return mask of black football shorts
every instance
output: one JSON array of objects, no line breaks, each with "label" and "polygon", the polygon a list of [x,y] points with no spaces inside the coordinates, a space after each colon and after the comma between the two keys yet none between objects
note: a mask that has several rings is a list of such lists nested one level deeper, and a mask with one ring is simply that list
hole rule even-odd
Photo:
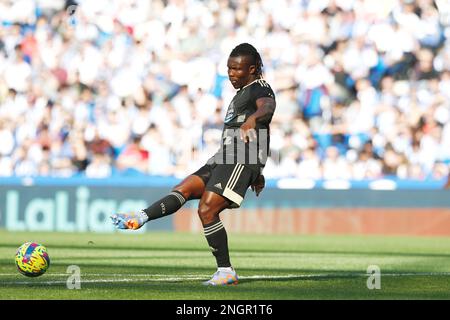
[{"label": "black football shorts", "polygon": [[239,208],[245,196],[245,194],[249,186],[256,180],[259,175],[258,171],[251,169],[247,166],[240,164],[206,164],[193,174],[199,176],[204,182],[206,186],[205,190],[213,192],[222,196],[229,200],[231,204],[229,208]]}]

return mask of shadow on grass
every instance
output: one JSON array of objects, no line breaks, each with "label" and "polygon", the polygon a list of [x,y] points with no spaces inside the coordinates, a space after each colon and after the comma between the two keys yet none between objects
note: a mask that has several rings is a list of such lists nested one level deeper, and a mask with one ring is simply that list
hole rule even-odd
[{"label": "shadow on grass", "polygon": [[[156,282],[152,281],[120,282],[113,283],[103,282],[82,282],[82,290],[67,290],[64,280],[55,284],[41,278],[36,281],[29,281],[25,278],[22,283],[10,284],[1,287],[12,290],[9,295],[22,295],[24,287],[28,291],[28,298],[37,298],[41,297],[57,299],[73,298],[90,299],[182,299],[221,300],[230,299],[287,300],[312,299],[450,299],[450,294],[441,286],[438,291],[434,286],[442,281],[443,277],[436,277],[430,282],[426,279],[421,279],[421,288],[415,287],[413,282],[397,280],[394,285],[384,286],[382,290],[367,290],[366,281],[363,277],[356,276],[350,272],[341,270],[333,270],[334,275],[326,277],[322,276],[310,277],[306,275],[300,275],[287,279],[242,279],[238,286],[214,287],[208,287],[202,286],[202,280],[160,281]],[[310,272],[316,273],[320,270],[310,270]]]},{"label": "shadow on grass", "polygon": [[[229,250],[233,252],[250,253],[274,253],[279,254],[283,253],[290,254],[314,254],[347,255],[351,256],[358,255],[367,255],[378,256],[382,255],[387,256],[414,257],[425,257],[450,258],[450,254],[438,253],[401,252],[383,251],[379,251],[375,252],[371,251],[340,251],[314,250],[307,250],[301,249],[297,250],[289,249],[285,250],[281,249],[253,249],[239,248],[241,249],[232,248]],[[147,247],[116,246],[94,245],[73,245],[51,244],[50,248],[58,249],[79,250],[121,250],[158,252],[163,251],[175,252],[176,251],[183,252],[187,251],[192,252],[203,252],[208,251],[207,247],[179,247],[179,248],[159,246],[153,247]],[[9,248],[17,250],[17,246],[15,245],[0,243],[0,248]]]},{"label": "shadow on grass", "polygon": [[[449,276],[423,276],[415,277],[401,276],[409,271],[396,269],[388,272],[392,275],[399,275],[389,278],[383,278],[382,290],[368,290],[366,286],[367,274],[350,270],[338,269],[324,271],[316,268],[306,269],[248,268],[239,269],[238,273],[241,277],[239,285],[222,287],[206,287],[201,285],[216,269],[212,266],[187,267],[183,266],[143,266],[135,265],[113,266],[109,264],[81,264],[81,290],[68,290],[66,286],[67,277],[63,274],[67,265],[56,263],[52,272],[61,274],[46,274],[38,278],[28,278],[20,276],[10,276],[0,279],[0,297],[12,299],[23,296],[27,299],[124,299],[221,300],[231,299],[272,300],[327,299],[450,299],[450,284],[447,280]],[[152,277],[138,276],[141,275],[166,275],[174,278],[166,280],[162,277],[152,282]],[[412,275],[421,275],[411,270]],[[109,278],[116,282],[107,282]]]}]

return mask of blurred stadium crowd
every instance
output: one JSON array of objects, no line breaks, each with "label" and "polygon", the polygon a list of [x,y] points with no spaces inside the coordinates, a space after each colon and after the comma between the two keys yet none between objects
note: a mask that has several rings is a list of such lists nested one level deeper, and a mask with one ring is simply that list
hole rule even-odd
[{"label": "blurred stadium crowd", "polygon": [[271,156],[264,172],[267,178],[294,177],[304,179],[374,179],[384,177],[396,177],[400,179],[439,179],[448,175],[450,159],[450,41],[450,3],[445,0],[266,0],[254,1],[210,0],[98,0],[94,1],[11,0],[0,3],[0,176],[51,176],[66,177],[78,174],[99,178],[113,175],[138,173],[183,176],[197,169],[217,150],[226,109],[235,92],[227,80],[226,61],[232,48],[242,42],[250,42],[260,51],[264,64],[264,75],[277,94],[277,108],[271,129]]}]

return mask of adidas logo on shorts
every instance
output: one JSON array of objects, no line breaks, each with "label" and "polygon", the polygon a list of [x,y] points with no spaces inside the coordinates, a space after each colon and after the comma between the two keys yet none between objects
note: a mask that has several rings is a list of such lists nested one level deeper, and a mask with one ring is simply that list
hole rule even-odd
[{"label": "adidas logo on shorts", "polygon": [[217,184],[213,186],[215,187],[222,190],[223,189],[221,183],[217,183]]}]

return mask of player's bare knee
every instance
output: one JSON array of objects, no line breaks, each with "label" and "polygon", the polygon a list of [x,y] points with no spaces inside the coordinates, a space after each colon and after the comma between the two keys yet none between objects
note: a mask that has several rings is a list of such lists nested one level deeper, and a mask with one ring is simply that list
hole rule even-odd
[{"label": "player's bare knee", "polygon": [[204,225],[207,224],[214,222],[216,220],[217,214],[214,210],[211,210],[211,207],[207,204],[200,204],[199,208],[198,209],[198,214],[201,221]]},{"label": "player's bare knee", "polygon": [[176,191],[182,194],[182,195],[185,199],[189,199],[191,195],[191,191],[187,188],[182,185],[176,185],[172,190],[172,191]]}]

